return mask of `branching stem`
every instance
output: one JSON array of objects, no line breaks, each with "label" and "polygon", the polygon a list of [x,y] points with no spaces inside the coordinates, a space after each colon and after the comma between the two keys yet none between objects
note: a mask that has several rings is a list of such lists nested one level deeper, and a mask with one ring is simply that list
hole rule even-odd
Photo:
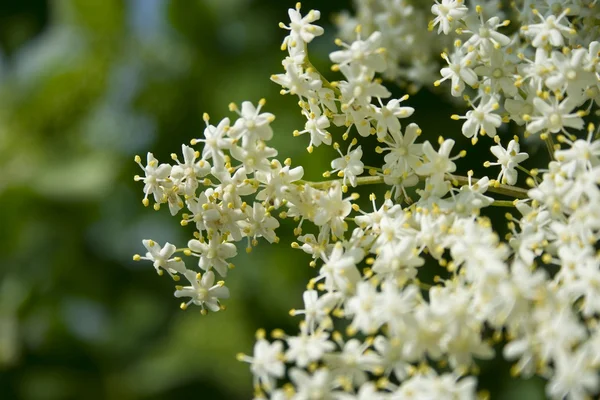
[{"label": "branching stem", "polygon": [[[491,185],[487,188],[489,192],[500,194],[519,199],[527,197],[527,190],[525,189],[513,186],[501,184]],[[384,176],[364,176],[357,178],[357,186],[381,184],[384,183]],[[342,183],[342,179],[335,179],[333,180],[323,181],[319,182],[299,181],[296,183],[303,184],[308,184],[312,187],[318,189],[326,189],[336,182]],[[460,185],[466,185],[469,181],[469,177],[453,175],[453,180]],[[471,183],[474,184],[479,180],[471,177]],[[420,177],[421,181],[425,179],[425,177]]]}]

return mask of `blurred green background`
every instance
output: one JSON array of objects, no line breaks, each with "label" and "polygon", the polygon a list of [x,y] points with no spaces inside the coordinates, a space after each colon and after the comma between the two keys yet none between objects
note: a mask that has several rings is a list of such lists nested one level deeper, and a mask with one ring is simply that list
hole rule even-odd
[{"label": "blurred green background", "polygon": [[[203,131],[202,112],[209,112],[214,123],[229,114],[227,103],[267,98],[267,110],[277,115],[274,143],[282,160],[291,156],[295,164],[307,165],[307,179],[316,179],[328,168],[329,150],[320,148],[308,159],[305,138],[292,139],[291,131],[304,126],[294,97],[278,95],[279,88],[268,80],[271,73],[280,73],[283,54],[278,48],[284,34],[277,26],[296,2],[276,0],[19,0],[0,4],[0,256],[0,399],[157,399],[190,396],[201,399],[249,399],[252,392],[248,366],[235,360],[237,351],[251,353],[256,329],[279,327],[295,333],[297,322],[286,314],[290,308],[301,306],[301,294],[313,270],[307,267],[309,257],[288,248],[293,238],[288,224],[279,229],[282,242],[278,247],[262,243],[248,256],[242,250],[227,281],[232,293],[227,311],[202,317],[194,308],[182,313],[170,279],[157,276],[150,264],[130,261],[132,254],[142,252],[141,240],[147,238],[184,244],[189,235],[165,209],[155,212],[142,206],[142,185],[132,180],[138,169],[132,156],[152,151],[161,161],[169,161],[169,155]],[[507,364],[483,363],[482,386],[504,398],[540,398],[539,381],[508,381]],[[430,116],[452,114],[451,106],[425,90],[410,101],[417,110],[414,120],[435,138],[449,122]],[[327,35],[311,45],[311,60],[324,67],[336,33],[330,22],[334,12],[350,7],[348,1],[314,1],[303,2],[305,8],[320,8]],[[369,165],[381,164],[371,152]]]}]

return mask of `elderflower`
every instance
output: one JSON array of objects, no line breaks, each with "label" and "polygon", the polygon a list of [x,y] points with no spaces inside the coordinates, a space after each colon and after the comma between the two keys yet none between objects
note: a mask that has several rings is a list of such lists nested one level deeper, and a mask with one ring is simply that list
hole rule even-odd
[{"label": "elderflower", "polygon": [[475,135],[480,134],[484,135],[486,134],[491,137],[496,136],[496,129],[503,123],[500,115],[492,113],[499,108],[499,105],[496,98],[491,97],[486,99],[481,99],[480,104],[472,110],[468,111],[465,117],[453,116],[453,119],[465,119],[466,121],[462,127],[462,133],[468,138],[473,138],[472,142],[476,143],[477,139]]},{"label": "elderflower", "polygon": [[541,47],[547,44],[549,44],[555,47],[561,47],[564,43],[564,37],[568,37],[574,33],[573,29],[568,25],[568,21],[565,17],[569,13],[570,9],[566,8],[562,13],[557,16],[551,14],[545,17],[540,14],[537,10],[534,10],[534,14],[538,16],[540,23],[527,25],[522,28],[526,35],[533,38],[531,43],[533,47]]},{"label": "elderflower", "polygon": [[[270,77],[282,94],[295,97],[304,122],[292,134],[311,154],[316,146],[333,146],[334,152],[323,181],[305,181],[303,167],[282,159],[269,141],[282,134],[264,100],[229,105],[234,120],[226,116],[212,126],[206,114],[203,136],[182,147],[183,161],[172,155],[174,165],[162,164],[149,152],[145,166],[135,157],[145,174],[134,179],[143,182],[143,204],[158,210],[164,203],[190,234],[184,247],[144,240],[145,256],[135,255],[133,260],[150,262],[159,275],[165,272],[176,280],[187,278],[189,286],[176,286],[175,297],[189,299],[180,306],[199,305],[202,314],[223,310],[230,292],[216,276],[227,277],[241,245],[249,252],[259,244],[277,245],[285,219],[292,220],[293,247],[315,271],[291,316],[298,319],[298,328],[291,332],[275,329],[270,343],[259,329],[252,357],[239,353],[238,359],[251,365],[256,399],[476,399],[476,360],[501,357],[513,363],[510,374],[527,378],[536,375],[546,380],[546,394],[552,398],[596,398],[600,392],[600,324],[596,323],[600,308],[600,132],[593,122],[600,110],[600,18],[595,0],[515,0],[509,9],[499,10],[500,1],[435,0],[430,2],[356,0],[356,14],[342,13],[335,21],[338,27],[337,49],[330,53],[332,80],[326,80],[310,61],[310,44],[324,34],[318,10],[302,11],[299,3],[287,13],[291,22],[284,24],[282,72]],[[424,86],[471,109],[463,115],[446,116],[464,122],[460,131],[449,124],[436,143],[409,118],[419,111],[402,90],[412,94]],[[484,167],[501,167],[498,174],[480,176],[457,160],[468,155],[459,147],[461,135],[470,138],[476,154],[494,154]],[[373,190],[366,208],[348,186],[379,185],[382,191]],[[507,230],[486,208],[516,208],[505,213]],[[375,165],[365,166],[364,155],[383,154],[372,159]],[[520,166],[526,159],[534,168]]]},{"label": "elderflower", "polygon": [[452,96],[460,96],[465,89],[465,83],[473,87],[478,82],[477,75],[471,67],[473,63],[476,53],[472,51],[465,54],[458,48],[450,57],[445,53],[441,53],[444,60],[448,63],[448,67],[443,67],[440,72],[444,78],[433,83],[438,86],[446,80],[451,79],[451,92]]},{"label": "elderflower", "polygon": [[239,361],[243,361],[251,364],[251,370],[255,377],[255,386],[263,385],[271,389],[274,387],[277,378],[281,378],[284,374],[285,368],[282,355],[283,344],[279,341],[271,343],[264,339],[264,333],[260,331],[257,335],[258,339],[254,347],[254,352],[252,357],[239,353],[237,357]]},{"label": "elderflower", "polygon": [[431,26],[432,28],[439,24],[438,33],[448,34],[455,21],[460,19],[465,16],[468,9],[463,4],[463,0],[444,0],[440,3],[436,0],[435,3],[431,8],[432,14],[436,15]]},{"label": "elderflower", "polygon": [[322,35],[324,31],[322,27],[312,24],[320,18],[320,12],[316,10],[311,10],[304,18],[300,13],[300,3],[297,2],[296,9],[289,9],[288,13],[290,20],[289,27],[282,23],[279,26],[290,31],[290,35],[284,39],[283,46],[289,45],[293,48],[298,46],[298,40],[302,43],[309,43],[317,36]]},{"label": "elderflower", "polygon": [[357,140],[353,139],[348,148],[346,156],[339,149],[339,145],[333,147],[340,153],[340,158],[334,159],[331,163],[332,171],[327,173],[327,175],[338,172],[337,176],[343,177],[342,185],[346,186],[346,178],[354,188],[356,185],[356,178],[362,174],[364,170],[364,165],[361,160],[363,152],[360,145],[356,149],[352,150],[352,146],[356,145]]},{"label": "elderflower", "polygon": [[165,271],[175,279],[180,278],[173,275],[176,273],[184,273],[186,270],[184,263],[180,257],[172,257],[176,251],[176,247],[168,242],[162,247],[152,240],[143,240],[143,244],[148,251],[144,257],[138,255],[134,256],[134,260],[148,260],[153,262],[153,265],[159,275],[162,275],[163,271]]},{"label": "elderflower", "polygon": [[145,194],[143,201],[143,205],[148,206],[149,202],[148,197],[151,193],[157,203],[161,202],[167,190],[170,188],[171,184],[169,177],[172,170],[171,166],[167,164],[159,164],[158,162],[151,152],[147,154],[147,164],[145,168],[141,163],[141,158],[138,156],[135,157],[135,161],[145,173],[144,178],[137,175],[133,178],[137,181],[143,181],[145,186],[143,190]]},{"label": "elderflower", "polygon": [[497,178],[498,181],[511,185],[516,183],[518,175],[516,168],[519,164],[529,158],[528,153],[520,153],[520,147],[517,140],[511,140],[505,150],[501,144],[491,147],[490,151],[497,157],[498,161],[493,163],[487,162],[485,166],[501,165],[501,171]]},{"label": "elderflower", "polygon": [[426,158],[426,162],[419,165],[416,169],[417,174],[421,175],[436,176],[434,175],[442,176],[448,173],[453,173],[456,169],[456,164],[452,161],[459,157],[450,158],[450,153],[455,143],[455,141],[451,139],[444,140],[440,137],[440,147],[437,153],[429,142],[425,142],[423,146],[423,152]]},{"label": "elderflower", "polygon": [[539,98],[533,98],[533,104],[536,110],[540,115],[528,116],[527,131],[531,133],[536,133],[542,130],[546,130],[552,133],[566,132],[565,128],[582,129],[584,126],[584,122],[580,113],[571,113],[575,105],[570,98],[566,98],[560,103],[556,98],[549,104],[545,101]]},{"label": "elderflower", "polygon": [[181,308],[185,309],[192,303],[201,307],[203,313],[206,313],[206,309],[214,312],[219,311],[222,307],[218,299],[225,299],[229,298],[229,292],[228,288],[224,286],[224,282],[220,281],[214,284],[215,278],[213,271],[209,271],[202,275],[200,273],[196,274],[192,270],[187,270],[184,275],[191,285],[187,286],[177,287],[175,293],[175,297],[190,297],[190,300],[181,304]]}]

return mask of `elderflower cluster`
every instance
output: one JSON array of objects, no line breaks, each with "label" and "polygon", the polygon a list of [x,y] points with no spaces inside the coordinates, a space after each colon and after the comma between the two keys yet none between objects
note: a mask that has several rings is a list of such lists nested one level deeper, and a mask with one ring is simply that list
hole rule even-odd
[{"label": "elderflower cluster", "polygon": [[[177,282],[182,274],[189,286],[176,286],[175,296],[186,298],[182,308],[197,304],[203,313],[221,310],[229,292],[222,281],[215,282],[215,273],[225,278],[240,245],[249,251],[261,240],[276,244],[280,218],[296,221],[294,249],[308,254],[315,272],[291,317],[299,317],[298,332],[259,331],[252,355],[238,354],[238,360],[251,364],[256,399],[475,399],[478,394],[476,360],[500,356],[514,363],[510,372],[523,378],[537,375],[547,380],[546,393],[553,399],[583,399],[600,394],[600,252],[600,131],[592,123],[600,105],[600,6],[596,0],[521,0],[500,11],[501,1],[436,0],[427,4],[402,0],[356,0],[357,16],[339,16],[340,35],[330,59],[338,80],[329,82],[309,61],[308,44],[323,33],[316,9],[302,15],[299,4],[289,11],[290,24],[279,24],[285,30],[283,72],[270,77],[284,95],[297,96],[305,124],[294,131],[312,152],[317,146],[332,146],[337,154],[323,182],[303,181],[303,168],[277,159],[277,150],[268,146],[275,117],[264,110],[265,100],[229,105],[236,121],[225,118],[213,126],[206,115],[204,136],[182,146],[182,160],[174,153],[173,164],[162,164],[149,152],[145,165],[135,157],[144,174],[134,178],[144,183],[144,205],[159,209],[163,203],[193,232],[185,248],[143,240],[147,253],[133,258],[150,261],[160,275],[165,271]],[[405,104],[409,95],[395,99],[381,79],[411,82],[410,91],[424,85],[447,89],[451,97],[462,97],[469,109],[464,115],[447,116],[463,124],[436,141],[419,140],[422,130],[408,119],[416,111]],[[496,158],[483,164],[496,172],[475,179],[473,171],[458,171],[455,161],[468,153],[456,148],[452,135],[469,137],[473,145],[484,146]],[[493,206],[517,208],[518,216],[506,212],[509,234],[502,238],[480,210]],[[352,188],[373,183],[387,187],[383,199],[371,194],[368,209],[362,209]],[[528,170],[521,165],[538,142],[547,147],[550,163]],[[381,155],[377,166],[366,167],[361,160],[366,151]],[[380,145],[370,149],[363,138],[373,135]],[[441,52],[442,69],[432,55]]]}]

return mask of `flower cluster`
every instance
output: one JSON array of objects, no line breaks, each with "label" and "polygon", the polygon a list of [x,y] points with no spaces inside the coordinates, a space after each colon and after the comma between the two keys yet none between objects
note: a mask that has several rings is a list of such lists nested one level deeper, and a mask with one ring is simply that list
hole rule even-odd
[{"label": "flower cluster", "polygon": [[[266,144],[273,136],[273,115],[262,110],[265,100],[228,107],[238,116],[232,124],[229,117],[212,126],[207,115],[204,136],[190,142],[202,150],[182,145],[183,161],[173,154],[174,164],[161,164],[149,152],[145,166],[136,158],[144,172],[144,206],[167,204],[172,215],[180,214],[181,225],[194,227],[193,237],[183,249],[145,239],[146,255],[133,257],[151,261],[159,274],[165,271],[177,281],[182,274],[191,286],[176,286],[175,296],[190,298],[181,306],[198,305],[204,313],[222,309],[221,301],[230,295],[222,280],[215,284],[214,270],[225,278],[240,241],[249,252],[260,238],[276,244],[280,217],[296,220],[294,249],[307,253],[317,274],[308,282],[301,307],[289,312],[300,319],[298,332],[272,331],[270,341],[261,329],[252,355],[238,354],[238,360],[249,363],[254,377],[256,399],[475,399],[477,395],[477,360],[496,357],[495,343],[501,344],[502,356],[514,362],[511,373],[525,377],[538,375],[548,380],[547,393],[552,398],[582,399],[600,393],[600,256],[597,250],[600,233],[600,130],[587,120],[600,106],[600,42],[600,17],[595,0],[515,1],[507,12],[497,10],[498,1],[465,4],[462,0],[437,0],[427,8],[402,0],[357,0],[357,16],[341,15],[339,49],[330,54],[332,68],[341,78],[330,83],[309,61],[308,44],[323,33],[316,9],[302,16],[299,5],[289,10],[290,24],[279,24],[285,30],[283,72],[271,77],[283,94],[297,96],[305,124],[293,136],[305,136],[308,152],[319,146],[332,146],[338,153],[324,177],[338,176],[321,182],[304,181],[302,168],[277,160],[277,151]],[[468,152],[454,149],[455,140],[441,137],[435,142],[419,141],[422,131],[415,123],[404,123],[416,110],[403,104],[409,95],[394,99],[377,74],[386,79],[402,79],[418,86],[449,86],[449,95],[465,99],[469,112],[448,117],[463,121],[462,134],[481,147],[480,136],[494,138],[489,150],[496,158],[483,165],[501,170],[494,178],[458,174],[456,160]],[[509,233],[503,240],[480,210],[490,206],[515,207],[520,217],[507,213]],[[384,185],[388,190],[381,200],[371,193],[369,209],[361,209],[351,188],[370,184]],[[548,149],[549,164],[529,170],[520,165],[530,157],[527,148],[542,142]],[[361,157],[370,150],[383,155],[379,166],[365,167]],[[187,268],[182,256],[196,258],[201,275]],[[380,144],[374,149],[363,148],[362,138],[373,135]],[[445,46],[442,69],[436,67],[432,54]],[[437,269],[433,281],[424,281],[422,269]],[[525,174],[529,189],[518,187],[518,170]],[[410,199],[407,188],[418,196]]]}]

